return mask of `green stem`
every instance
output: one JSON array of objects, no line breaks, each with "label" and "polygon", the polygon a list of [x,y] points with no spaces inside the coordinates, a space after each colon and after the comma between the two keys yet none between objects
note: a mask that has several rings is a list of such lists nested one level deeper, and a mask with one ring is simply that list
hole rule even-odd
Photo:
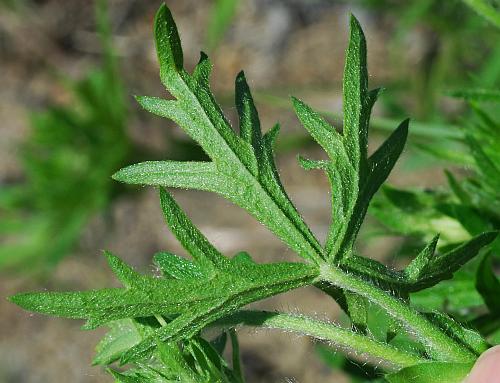
[{"label": "green stem", "polygon": [[406,328],[409,333],[417,338],[426,348],[432,357],[442,361],[457,362],[467,362],[475,360],[476,356],[471,352],[460,345],[454,340],[449,337],[436,326],[430,322],[421,314],[403,302],[368,282],[352,274],[348,274],[337,268],[324,264],[322,268],[320,277],[322,281],[332,284],[336,286],[358,294],[366,298],[384,309],[392,316],[401,322]]},{"label": "green stem", "polygon": [[222,319],[214,324],[218,326],[231,326],[242,325],[254,327],[260,327],[295,332],[329,342],[338,349],[358,359],[360,358],[378,365],[381,361],[385,364],[385,368],[390,371],[396,371],[402,368],[425,362],[427,360],[417,355],[400,350],[386,343],[383,343],[332,324],[327,323],[303,316],[272,312],[260,311],[251,311],[243,310]]}]

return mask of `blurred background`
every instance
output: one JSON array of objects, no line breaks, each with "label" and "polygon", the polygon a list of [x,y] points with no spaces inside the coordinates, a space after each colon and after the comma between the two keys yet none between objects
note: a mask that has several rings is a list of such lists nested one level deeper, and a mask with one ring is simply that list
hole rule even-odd
[{"label": "blurred background", "polygon": [[[140,110],[132,95],[165,95],[159,80],[151,26],[160,1],[104,0],[98,8],[93,1],[63,0],[0,0],[0,281],[0,382],[112,382],[105,372],[90,365],[94,347],[105,331],[81,332],[77,322],[28,314],[6,301],[5,296],[31,289],[85,289],[116,285],[100,252],[107,248],[143,272],[152,271],[151,258],[155,252],[167,249],[183,253],[164,223],[155,189],[124,187],[109,178],[119,168],[139,161],[170,158],[184,160],[205,158],[199,148],[174,124]],[[477,171],[462,139],[464,128],[472,126],[476,105],[466,102],[477,89],[498,89],[500,78],[500,18],[496,1],[382,0],[167,0],[181,34],[187,68],[193,68],[203,49],[214,63],[212,89],[230,120],[236,122],[233,91],[235,74],[244,69],[257,102],[264,130],[280,121],[282,128],[277,147],[278,164],[286,188],[317,236],[324,240],[329,224],[330,199],[326,177],[320,172],[304,172],[295,160],[297,152],[316,159],[324,156],[297,122],[288,99],[290,95],[300,97],[339,127],[344,50],[347,44],[349,11],[359,19],[367,37],[370,87],[384,86],[386,90],[374,109],[370,145],[376,146],[403,118],[412,117],[410,140],[404,157],[390,178],[391,186],[434,193],[425,206],[431,216],[398,228],[383,216],[398,204],[380,197],[363,230],[358,246],[361,253],[397,266],[434,232],[441,231],[445,244],[463,241],[481,225],[472,229],[447,209],[434,210],[436,198],[447,198],[450,179],[443,170],[448,168],[459,177]],[[241,330],[241,348],[248,382],[362,382],[376,374],[305,338],[270,332]],[[258,260],[290,260],[293,255],[280,242],[243,212],[215,195],[199,192],[175,191],[175,196],[201,230],[227,255],[246,249]],[[339,308],[313,289],[304,289],[259,303],[258,307],[310,313],[320,318],[341,320]],[[489,142],[490,156],[499,155],[500,143],[493,137]],[[479,91],[479,101],[490,101],[491,93]],[[498,216],[490,222],[496,228]]]}]

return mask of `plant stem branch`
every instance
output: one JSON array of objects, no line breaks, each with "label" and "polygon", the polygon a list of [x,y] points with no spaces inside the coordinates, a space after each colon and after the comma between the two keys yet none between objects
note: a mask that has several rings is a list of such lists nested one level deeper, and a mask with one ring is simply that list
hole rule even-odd
[{"label": "plant stem branch", "polygon": [[322,268],[320,277],[322,281],[332,284],[336,286],[358,294],[366,298],[386,310],[392,316],[401,322],[410,334],[415,336],[426,348],[431,356],[436,359],[443,361],[456,362],[465,362],[474,361],[477,357],[471,352],[463,347],[454,340],[449,337],[436,326],[429,321],[421,314],[403,302],[359,277],[347,273],[337,268],[324,264]]},{"label": "plant stem branch", "polygon": [[396,371],[404,367],[426,362],[425,358],[400,350],[393,346],[356,333],[333,324],[323,322],[304,316],[273,312],[242,310],[216,322],[214,325],[224,327],[229,326],[233,327],[239,325],[275,329],[294,332],[332,343],[334,347],[356,358],[378,365],[381,360],[386,370]]}]

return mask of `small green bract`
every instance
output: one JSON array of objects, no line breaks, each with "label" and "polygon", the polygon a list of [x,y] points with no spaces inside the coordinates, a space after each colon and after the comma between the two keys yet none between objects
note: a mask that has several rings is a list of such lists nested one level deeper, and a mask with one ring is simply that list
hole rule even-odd
[{"label": "small green bract", "polygon": [[[108,369],[118,382],[244,382],[235,327],[243,325],[292,331],[326,341],[352,357],[380,365],[389,382],[401,382],[416,374],[424,382],[438,375],[441,381],[459,381],[489,344],[474,330],[463,326],[445,314],[421,312],[411,305],[409,299],[411,293],[433,286],[446,279],[497,237],[496,232],[483,233],[443,253],[436,253],[437,235],[404,270],[396,271],[357,253],[354,245],[371,199],[385,181],[403,150],[407,138],[408,120],[404,121],[370,157],[367,152],[369,117],[380,90],[368,90],[365,37],[357,20],[352,16],[343,83],[343,134],[339,132],[304,102],[294,98],[292,103],[299,120],[328,155],[328,160],[318,161],[299,158],[304,169],[321,169],[327,174],[332,190],[332,219],[326,245],[318,241],[289,198],[282,184],[274,161],[273,148],[279,129],[277,125],[262,135],[258,114],[243,72],[236,77],[236,104],[239,117],[239,134],[235,133],[211,93],[209,83],[211,63],[204,53],[192,74],[184,70],[182,49],[176,26],[168,8],[162,4],[156,16],[154,29],[162,82],[174,100],[143,96],[136,99],[146,110],[174,121],[202,147],[212,161],[206,162],[185,162],[167,161],[139,163],[120,170],[112,178],[123,183],[159,186],[161,206],[168,226],[193,259],[189,260],[167,252],[160,252],[153,258],[164,274],[159,278],[139,274],[112,254],[106,253],[109,265],[124,287],[78,292],[45,292],[23,293],[11,297],[11,301],[28,310],[55,316],[84,319],[89,329],[105,325],[112,329],[99,345],[94,363],[107,366],[117,362],[130,366],[124,373]],[[192,224],[165,187],[203,190],[217,193],[245,210],[269,229],[305,261],[296,263],[258,264],[245,251],[227,258]],[[300,315],[244,310],[245,305],[303,286],[315,286],[336,300],[351,318],[353,329],[347,329]],[[378,306],[391,318],[386,339],[380,339],[371,334],[367,320],[370,305]],[[232,361],[228,362],[222,357],[228,336],[232,345]],[[209,327],[220,334],[210,342],[205,339],[203,331]],[[398,334],[405,342],[390,342]]]}]

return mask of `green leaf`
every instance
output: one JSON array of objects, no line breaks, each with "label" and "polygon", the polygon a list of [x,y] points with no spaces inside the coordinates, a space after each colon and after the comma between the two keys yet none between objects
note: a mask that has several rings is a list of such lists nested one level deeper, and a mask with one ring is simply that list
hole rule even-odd
[{"label": "green leaf", "polygon": [[107,259],[108,264],[110,268],[120,282],[128,289],[150,287],[147,285],[156,283],[150,278],[143,276],[135,271],[128,265],[116,256],[107,251],[104,251],[104,254]]},{"label": "green leaf", "polygon": [[475,101],[479,101],[479,102],[483,101],[500,102],[500,90],[496,89],[472,88],[474,89],[466,89],[454,91],[450,93],[451,96],[464,99],[464,100]]},{"label": "green leaf", "polygon": [[[198,367],[203,373],[199,375],[204,376],[204,381],[231,382],[239,382],[235,376],[235,372],[229,369],[226,361],[221,356],[212,346],[209,342],[200,337],[198,337],[189,343],[190,352]],[[233,366],[233,370],[235,370],[235,366]]]},{"label": "green leaf", "polygon": [[349,239],[344,245],[352,249],[355,240],[365,216],[370,202],[372,198],[389,175],[402,152],[408,135],[408,124],[409,120],[405,120],[400,125],[375,152],[368,160],[366,179],[362,183],[357,201],[354,210],[353,217],[349,223],[348,229],[346,234]]},{"label": "green leaf", "polygon": [[483,303],[481,297],[478,293],[475,288],[474,280],[470,278],[455,278],[451,280],[445,280],[430,288],[419,291],[415,293],[411,294],[411,303],[422,310],[445,310],[453,312],[461,312],[475,308],[479,308]]},{"label": "green leaf", "polygon": [[[324,257],[323,251],[300,217],[284,192],[273,161],[272,146],[277,128],[262,136],[260,132],[257,112],[243,74],[238,75],[236,83],[236,102],[240,120],[240,138],[234,133],[209,92],[208,81],[200,83],[201,73],[209,73],[207,69],[195,69],[193,77],[176,67],[168,75],[162,76],[162,81],[176,99],[168,101],[148,100],[142,104],[156,113],[174,120],[203,147],[213,162],[217,179],[223,176],[224,182],[209,183],[196,177],[183,186],[215,191],[246,209],[267,226],[293,249],[305,258],[319,264]],[[374,156],[367,158],[366,152],[368,121],[371,108],[379,91],[375,90],[370,92],[366,91],[366,52],[364,38],[358,23],[353,19],[351,25],[351,36],[348,53],[353,59],[347,61],[344,85],[349,95],[345,104],[346,121],[343,135],[338,148],[329,146],[328,140],[322,139],[322,133],[317,133],[314,124],[305,125],[335,160],[327,171],[332,181],[335,196],[341,195],[344,203],[334,203],[333,232],[340,235],[329,236],[335,240],[339,251],[330,251],[328,242],[327,249],[332,259],[349,255],[370,198],[386,177],[403,148],[408,123],[404,122]],[[115,176],[123,181],[142,182],[166,186],[179,186],[178,182],[167,175],[157,178],[157,172],[148,174],[148,164],[133,170],[140,178],[128,177],[127,169]],[[305,117],[317,123],[318,117],[295,99],[296,110],[302,108]],[[183,316],[176,319],[183,326]],[[344,153],[344,160],[339,160],[339,154]],[[207,59],[202,57],[199,65]]]},{"label": "green leaf", "polygon": [[121,359],[122,364],[142,357],[153,349],[156,344],[155,337],[163,341],[174,341],[191,337],[208,324],[224,316],[249,303],[299,287],[311,284],[317,276],[318,270],[304,264],[277,263],[262,265],[257,264],[253,266],[238,264],[219,271],[209,280],[198,281],[191,283],[182,283],[187,290],[191,290],[190,294],[186,292],[184,297],[175,292],[179,316],[166,326],[158,330],[155,335],[147,338],[126,353]]},{"label": "green leaf", "polygon": [[436,312],[426,314],[428,318],[429,318],[447,333],[451,337],[461,343],[479,356],[489,348],[489,344],[484,339],[481,335],[472,329],[466,328],[449,316],[445,314]]},{"label": "green leaf", "polygon": [[490,4],[485,0],[461,0],[466,4],[478,14],[492,24],[498,28],[500,28],[500,13],[497,8]]},{"label": "green leaf", "polygon": [[368,75],[366,63],[366,41],[363,32],[359,23],[355,17],[351,14],[350,23],[350,30],[349,43],[346,54],[343,82],[343,135],[345,138],[346,149],[349,154],[351,165],[361,174],[366,166],[367,150],[368,128],[368,122],[371,106],[368,101],[374,101],[367,99],[368,91]]},{"label": "green leaf", "polygon": [[[203,273],[201,277],[186,279],[158,279],[141,275],[110,253],[105,253],[110,266],[126,289],[105,289],[82,292],[62,293],[45,292],[19,294],[11,298],[13,302],[25,308],[42,313],[64,317],[88,319],[87,328],[94,328],[105,323],[119,319],[158,315],[177,316],[174,320],[147,337],[121,356],[122,362],[139,358],[156,347],[158,339],[162,341],[173,341],[190,338],[209,323],[251,302],[311,283],[319,272],[316,268],[303,264],[281,263],[261,265],[239,259],[232,261],[222,255],[191,222],[169,194],[161,189],[161,201],[165,217],[174,234],[193,256],[198,273]],[[172,263],[172,256],[167,256],[168,262]],[[165,259],[164,255],[159,257],[160,261]]]},{"label": "green leaf", "polygon": [[222,332],[222,333],[210,342],[212,346],[217,352],[220,356],[223,354],[226,347],[227,339],[227,332]]},{"label": "green leaf", "polygon": [[162,82],[175,99],[166,100],[150,97],[138,97],[139,103],[146,109],[160,116],[172,119],[192,138],[200,145],[213,162],[205,163],[182,163],[171,161],[155,163],[148,162],[131,166],[116,173],[113,178],[122,182],[170,187],[190,188],[215,192],[223,196],[247,211],[266,226],[302,257],[318,264],[324,256],[322,248],[289,199],[281,183],[274,163],[272,147],[278,127],[261,136],[259,119],[243,73],[239,74],[236,80],[236,103],[240,118],[240,137],[234,132],[210,91],[208,80],[210,66],[207,57],[203,55],[193,74],[187,74],[182,65],[182,51],[176,27],[167,8],[163,5],[158,12],[155,23],[155,34]]},{"label": "green leaf", "polygon": [[500,186],[500,168],[498,164],[494,162],[492,158],[483,150],[482,145],[478,141],[478,140],[471,135],[467,135],[466,140],[476,163],[478,172],[486,179],[487,179],[497,191]]},{"label": "green leaf", "polygon": [[307,160],[308,161],[301,160],[301,165],[307,169],[319,168],[325,170],[330,181],[332,192],[332,220],[329,231],[326,247],[326,249],[330,255],[334,252],[333,247],[332,238],[336,238],[339,247],[344,234],[347,230],[348,225],[354,208],[358,191],[358,175],[356,169],[352,166],[349,152],[343,138],[326,121],[310,108],[301,101],[294,98],[292,100],[295,111],[299,119],[304,126],[315,140],[321,145],[330,158],[328,162],[324,161],[320,162]]},{"label": "green leaf", "polygon": [[467,262],[478,254],[481,249],[489,244],[497,237],[498,233],[496,232],[488,232],[479,235],[461,245],[446,253],[433,257],[422,270],[421,273],[422,277],[414,284],[418,286],[423,284],[428,287],[444,279],[451,278],[452,274]]},{"label": "green leaf", "polygon": [[[475,237],[443,254],[432,255],[431,251],[435,245],[432,241],[409,266],[409,273],[405,269],[405,274],[410,276],[410,280],[408,284],[409,291],[418,291],[433,286],[439,282],[446,279],[450,279],[458,269],[480,253],[481,249],[489,245],[497,236],[498,232],[486,232]],[[417,277],[414,276],[418,272]]]},{"label": "green leaf", "polygon": [[240,0],[216,0],[212,8],[210,20],[207,32],[207,44],[212,51],[217,45],[223,36],[234,16]]},{"label": "green leaf", "polygon": [[404,271],[409,280],[415,282],[424,276],[424,270],[435,255],[436,247],[439,239],[439,235],[436,235],[432,240],[411,262],[405,269]]},{"label": "green leaf", "polygon": [[402,152],[408,135],[408,120],[403,121],[400,125],[372,156],[368,158],[367,151],[369,118],[380,89],[368,90],[368,75],[366,65],[366,42],[358,21],[352,15],[349,44],[347,49],[343,83],[344,90],[343,111],[344,116],[343,135],[339,134],[325,119],[300,100],[293,98],[292,102],[298,118],[314,139],[318,142],[328,155],[331,161],[320,161],[301,160],[301,165],[307,169],[319,168],[326,171],[331,185],[332,193],[332,220],[325,248],[331,260],[337,262],[351,255],[355,240],[365,216],[370,200],[388,176]]},{"label": "green leaf", "polygon": [[[380,262],[353,254],[343,262],[342,268],[348,272],[358,275],[368,280],[375,281],[378,287],[399,298],[407,299],[409,293],[413,293],[433,286],[446,279],[450,279],[459,268],[478,254],[482,248],[490,244],[497,236],[497,232],[490,232],[481,234],[443,254],[435,254],[438,236],[434,238],[404,270],[400,271],[391,270]],[[320,285],[319,287],[336,299],[344,310],[349,314],[348,301],[340,295],[338,289]]]},{"label": "green leaf", "polygon": [[135,368],[123,373],[110,369],[106,370],[115,378],[115,382],[120,383],[167,383],[172,382],[156,371],[150,368],[144,366],[144,367]]},{"label": "green leaf", "polygon": [[404,368],[396,373],[385,376],[385,379],[390,383],[406,383],[410,382],[415,383],[427,383],[436,382],[457,383],[461,383],[470,371],[474,363],[454,363],[432,362],[428,362]]},{"label": "green leaf", "polygon": [[491,313],[500,313],[500,282],[493,270],[491,253],[487,253],[482,259],[477,270],[476,283],[476,289],[482,297],[488,308]]},{"label": "green leaf", "polygon": [[142,338],[140,333],[137,328],[138,324],[129,318],[108,323],[111,330],[104,336],[96,347],[96,354],[92,362],[93,365],[108,365],[119,359],[124,352],[140,342]]},{"label": "green leaf", "polygon": [[434,191],[404,190],[398,189],[385,184],[380,193],[376,195],[370,207],[370,213],[376,217],[381,223],[389,229],[391,233],[421,237],[427,242],[431,241],[435,234],[439,232],[441,241],[445,243],[454,243],[461,242],[468,239],[470,235],[461,224],[438,209],[437,206],[442,203],[449,202],[449,196]]},{"label": "green leaf", "polygon": [[231,341],[232,353],[232,363],[236,378],[238,379],[238,381],[243,383],[245,381],[241,361],[240,354],[240,350],[238,338],[234,328],[229,331]]},{"label": "green leaf", "polygon": [[[343,133],[339,133],[303,102],[292,99],[298,118],[329,157],[324,161],[298,159],[306,169],[320,168],[326,172],[332,187],[332,221],[325,246],[321,246],[290,200],[281,183],[274,160],[273,148],[279,129],[278,124],[263,135],[258,114],[243,71],[236,78],[235,104],[239,119],[239,135],[233,130],[210,90],[211,63],[203,52],[192,75],[184,69],[182,49],[176,26],[167,7],[162,4],[155,19],[155,33],[161,80],[172,97],[168,100],[150,97],[138,97],[139,104],[151,112],[174,121],[205,151],[210,160],[203,162],[147,162],[122,169],[113,176],[122,182],[160,186],[160,202],[167,225],[192,258],[188,260],[162,251],[154,257],[164,277],[144,276],[110,253],[105,253],[111,268],[124,287],[80,292],[40,292],[19,294],[10,298],[13,302],[29,310],[57,316],[87,320],[86,328],[94,328],[107,323],[143,325],[130,333],[112,327],[109,337],[99,347],[97,359],[99,363],[133,363],[134,367],[125,372],[110,372],[120,381],[147,382],[181,381],[204,382],[244,382],[235,330],[230,330],[233,353],[233,371],[228,366],[217,348],[201,337],[202,331],[210,326],[236,326],[240,324],[294,331],[331,342],[349,353],[373,357],[391,371],[413,366],[416,370],[403,370],[391,376],[394,381],[410,376],[423,376],[431,369],[436,377],[440,372],[438,362],[473,362],[486,346],[481,336],[444,316],[423,314],[409,304],[409,294],[434,285],[449,277],[497,237],[495,232],[481,234],[448,251],[436,252],[437,236],[404,271],[393,270],[379,262],[356,254],[354,245],[370,202],[393,168],[403,149],[408,135],[408,120],[404,121],[370,157],[367,153],[369,118],[380,89],[368,91],[368,74],[366,66],[366,42],[359,23],[352,17],[344,78]],[[307,262],[258,264],[244,251],[230,259],[216,249],[192,222],[164,187],[181,187],[215,192],[243,208],[266,226]],[[305,317],[274,313],[240,311],[246,305],[296,288],[315,285],[335,298],[348,313],[357,332]],[[467,215],[467,210],[456,208],[447,198],[440,204],[437,198],[390,190],[389,196],[417,213],[421,206],[431,206],[451,221]],[[367,325],[369,304],[377,307],[398,324],[387,326],[373,337]],[[389,344],[382,338],[393,329],[404,329],[408,334]],[[491,173],[491,161],[480,169],[484,174]],[[490,153],[476,150],[476,162]],[[421,227],[429,234],[430,225],[424,221]],[[464,195],[471,192],[463,185]]]},{"label": "green leaf", "polygon": [[216,268],[219,269],[227,267],[230,263],[229,259],[222,255],[208,240],[192,223],[186,215],[181,209],[172,197],[165,189],[160,188],[160,198],[163,214],[172,232],[182,245],[193,257],[196,263],[203,269],[212,271]]},{"label": "green leaf", "polygon": [[176,279],[202,278],[204,274],[202,269],[193,262],[168,252],[160,252],[155,254],[154,258],[154,262],[158,265],[162,272],[164,276]]},{"label": "green leaf", "polygon": [[177,345],[166,343],[159,341],[157,343],[159,357],[163,364],[168,368],[169,372],[174,378],[177,381],[189,383],[203,383],[204,381],[202,377],[198,376],[189,365],[185,357]]},{"label": "green leaf", "polygon": [[156,162],[145,162],[129,166],[129,167],[122,169],[113,175],[114,180],[133,184],[138,183],[142,183],[154,185],[161,185],[182,188],[195,188],[201,190],[212,191],[216,191],[229,180],[217,174],[215,165],[213,163],[201,162],[154,161]]},{"label": "green leaf", "polygon": [[169,9],[165,4],[162,4],[156,14],[154,24],[154,32],[156,39],[156,43],[158,58],[161,64],[160,69],[160,74],[163,80],[172,71],[179,71],[183,69],[183,54],[180,40],[175,22]]},{"label": "green leaf", "polygon": [[262,136],[259,117],[243,71],[242,71],[236,76],[235,87],[235,103],[238,110],[240,134],[241,138],[251,145],[257,157],[262,157]]}]

